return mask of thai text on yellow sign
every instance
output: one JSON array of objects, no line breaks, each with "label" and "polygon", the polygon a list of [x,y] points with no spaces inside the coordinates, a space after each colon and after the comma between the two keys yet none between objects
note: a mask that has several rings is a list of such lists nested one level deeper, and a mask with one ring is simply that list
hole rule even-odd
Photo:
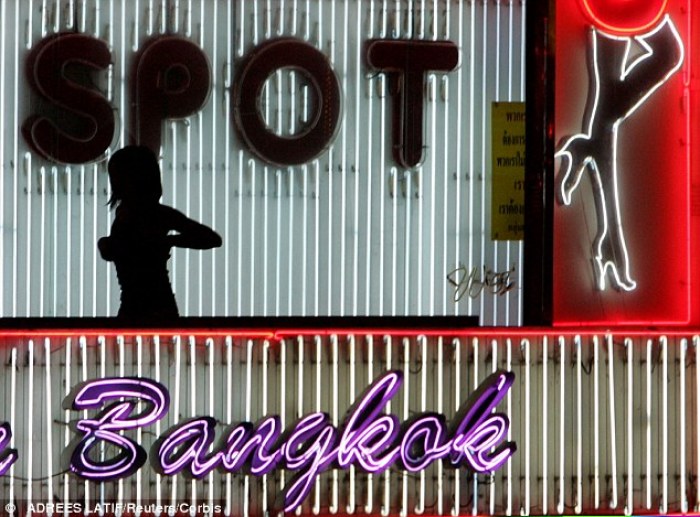
[{"label": "thai text on yellow sign", "polygon": [[522,240],[524,232],[524,187],[525,165],[525,102],[493,102],[492,107],[492,195],[491,239],[496,240]]}]

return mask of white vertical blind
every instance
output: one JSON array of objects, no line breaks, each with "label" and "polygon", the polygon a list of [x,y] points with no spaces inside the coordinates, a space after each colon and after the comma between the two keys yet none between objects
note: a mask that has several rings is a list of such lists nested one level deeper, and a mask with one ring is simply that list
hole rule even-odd
[{"label": "white vertical blind", "polygon": [[[479,315],[483,324],[518,325],[521,320],[522,245],[518,242],[495,242],[490,240],[490,106],[493,101],[524,101],[524,1],[425,0],[421,1],[357,0],[6,0],[0,4],[0,192],[0,316],[114,316],[119,305],[119,290],[113,270],[97,253],[96,240],[109,232],[112,215],[106,205],[109,194],[105,160],[93,164],[55,165],[30,152],[18,128],[40,105],[26,81],[24,67],[27,53],[43,38],[56,32],[78,30],[106,41],[112,53],[112,65],[94,77],[96,87],[110,100],[118,120],[111,151],[127,143],[132,130],[130,82],[134,56],[149,38],[168,32],[196,42],[208,57],[212,68],[212,93],[202,111],[184,120],[164,122],[162,151],[164,202],[215,228],[223,236],[223,249],[203,252],[176,250],[170,264],[171,279],[182,315],[338,315]],[[237,136],[232,118],[232,85],[242,59],[259,43],[280,36],[301,38],[329,57],[343,91],[341,126],[331,146],[311,163],[293,167],[273,167],[250,154]],[[371,38],[449,40],[459,45],[459,68],[447,74],[427,74],[424,113],[425,161],[413,170],[404,170],[393,161],[391,149],[391,101],[385,76],[366,69],[363,43]],[[261,105],[270,128],[282,135],[302,131],[315,102],[301,72],[284,68],[270,76]],[[459,266],[499,272],[514,268],[515,289],[501,297],[483,293],[456,301],[447,275]]]}]

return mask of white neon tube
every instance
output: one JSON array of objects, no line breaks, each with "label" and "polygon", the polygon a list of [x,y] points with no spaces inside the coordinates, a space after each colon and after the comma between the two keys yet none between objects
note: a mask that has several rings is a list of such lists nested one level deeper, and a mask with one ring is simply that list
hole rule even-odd
[{"label": "white neon tube", "polygon": [[[270,212],[269,201],[269,195],[263,196],[263,206],[262,211],[263,223],[262,237],[263,243],[263,252],[262,263],[265,264],[269,263],[269,216]],[[277,215],[275,223],[276,231],[274,238],[277,243],[281,242],[282,211],[281,178],[281,173],[278,169],[274,176],[276,197],[276,205],[275,210]],[[273,301],[274,299],[274,316],[280,316],[281,291],[280,286],[280,274],[275,276]],[[269,275],[267,266],[263,270],[263,275],[262,288],[264,293],[269,292],[268,282]],[[275,271],[281,271],[281,251],[278,245],[274,258],[275,262]],[[269,175],[266,167],[263,177],[263,192],[268,192],[268,179]],[[263,302],[263,316],[268,314],[268,297],[264,297]],[[277,85],[279,89],[279,71],[275,76],[278,80]],[[267,87],[264,92],[268,92]]]},{"label": "white neon tube", "polygon": [[[399,188],[398,185],[398,171],[396,167],[392,167],[390,183],[392,189],[391,204],[391,235],[390,239],[391,245],[391,264],[397,264],[398,256],[397,241],[398,243],[398,234],[397,221],[399,220],[398,211]],[[397,273],[398,268],[395,267],[391,269],[391,309],[390,316],[397,316],[396,308],[397,302]]]},{"label": "white neon tube", "polygon": [[[40,183],[39,187],[40,199],[40,219],[39,242],[39,257],[46,257],[46,196],[46,167],[43,166],[39,168],[40,174]],[[45,276],[45,268],[42,267],[39,272],[38,285],[39,283],[39,317],[45,316],[44,299],[44,290],[46,285]],[[28,270],[31,270],[31,254],[28,252],[27,259]],[[28,250],[34,250],[35,247],[31,240],[27,245]],[[28,219],[31,219],[31,215],[28,212]],[[29,285],[26,291],[31,292]],[[27,275],[35,276],[28,272]],[[32,298],[28,295],[28,300]]]},{"label": "white neon tube", "polygon": [[583,473],[582,472],[583,439],[582,426],[582,347],[580,335],[577,335],[574,340],[576,348],[576,428],[577,439],[576,454],[577,465],[576,478],[576,490],[575,513],[580,514],[582,510],[583,491],[582,482]]},{"label": "white neon tube", "polygon": [[[74,260],[72,255],[74,250],[72,235],[72,227],[71,223],[74,219],[72,198],[72,180],[74,172],[68,165],[63,172],[66,184],[65,191],[68,194],[67,199],[67,207],[66,238],[66,253],[67,255],[65,263],[66,267],[65,270],[66,286],[74,286],[74,281],[72,277],[72,272]],[[73,289],[65,288],[65,299],[66,314],[73,315],[73,310],[71,304]],[[58,202],[56,197],[54,201],[55,213],[57,213]],[[58,314],[58,309],[57,307],[54,314]],[[58,287],[56,291],[61,290]],[[57,249],[56,245],[53,249]]]},{"label": "white neon tube", "polygon": [[[28,359],[29,381],[27,392],[27,435],[33,437],[33,420],[32,410],[34,406],[34,342],[30,339],[28,343]],[[33,444],[34,440],[28,440],[27,455],[27,487],[26,491],[27,497],[27,504],[33,503]]]},{"label": "white neon tube", "polygon": [[[355,152],[353,158],[354,163],[350,169],[353,174],[353,228],[360,228],[360,161],[361,151],[371,146],[360,146],[360,129],[372,124],[364,124],[362,120],[362,94],[361,96],[363,75],[358,72],[355,76],[355,116]],[[359,300],[360,256],[360,232],[354,232],[352,244],[352,315],[357,317]],[[362,18],[363,2],[356,2],[355,21],[355,34],[362,35]],[[358,71],[362,69],[364,53],[360,45],[355,45],[355,66]],[[345,66],[348,66],[348,31],[345,31],[344,52]],[[345,19],[350,21],[349,2],[345,2]],[[346,131],[343,131],[343,149],[347,149]],[[347,74],[343,74],[344,85],[347,85]],[[365,120],[373,120],[369,118]]]},{"label": "white neon tube", "polygon": [[[460,113],[455,120],[457,128],[455,142],[462,142],[462,82],[464,75],[464,67],[459,66],[457,70],[457,107],[454,113]],[[459,228],[462,217],[462,187],[461,174],[457,174],[453,189],[455,197],[455,215],[454,220]],[[460,0],[458,1],[459,11],[457,30],[457,44],[458,48],[464,48],[464,3]],[[454,237],[455,244],[454,267],[459,267],[459,253],[464,247],[460,240],[461,232],[455,232]],[[474,153],[474,138],[468,138],[470,150],[469,158],[470,162],[469,173],[470,177],[474,177],[474,162],[472,158],[477,153]],[[450,2],[445,2],[445,34],[444,39],[449,39],[450,21]],[[471,238],[467,240],[469,268],[473,267],[474,253],[474,244],[475,238]],[[469,205],[469,223],[471,228],[473,220],[473,197],[472,184],[470,180]],[[472,32],[470,59],[471,71],[474,72],[474,33]],[[462,163],[462,146],[457,144],[455,151],[455,163]],[[473,307],[472,298],[468,296],[467,309],[472,314]],[[474,110],[474,97],[470,95],[470,109]],[[478,235],[480,231],[470,228],[470,235]],[[471,15],[475,17],[475,5],[472,1],[471,10]],[[459,304],[455,304],[455,315],[459,310]],[[473,134],[474,128],[472,123],[469,135]],[[445,124],[447,124],[448,115],[445,115]],[[471,20],[472,26],[475,22],[472,16]],[[472,75],[472,87],[474,83],[474,76]],[[446,138],[445,146],[449,145]]]},{"label": "white neon tube", "polygon": [[[427,340],[426,336],[422,335],[417,337],[420,344],[421,366],[420,411],[423,413],[427,411],[427,393],[428,389],[427,380]],[[424,513],[425,509],[425,493],[426,489],[425,476],[425,471],[421,470],[419,474],[419,488],[418,501],[414,508],[414,512],[419,515]]]},{"label": "white neon tube", "polygon": [[[443,337],[439,336],[437,344],[437,410],[440,414],[444,414],[444,396],[443,392],[444,376],[444,344]],[[443,515],[444,511],[443,505],[444,489],[444,467],[443,460],[439,459],[437,467],[437,515]]]},{"label": "white neon tube", "polygon": [[529,515],[531,504],[530,496],[531,490],[531,480],[530,473],[531,465],[530,448],[531,450],[530,436],[531,418],[530,409],[531,393],[530,395],[531,386],[530,371],[531,367],[530,346],[530,341],[524,338],[521,342],[521,350],[524,350],[525,360],[525,402],[524,406],[525,412],[525,452],[524,450],[525,460],[524,472],[525,482],[524,506],[521,510],[521,515]]},{"label": "white neon tube", "polygon": [[[512,515],[513,503],[512,461],[507,462],[507,494],[506,515]],[[512,342],[509,337],[506,341],[506,371],[512,371]],[[513,413],[512,408],[512,399],[510,389],[507,395],[507,414],[511,422]],[[512,433],[511,428],[509,425],[507,438],[510,442],[512,439]]]},{"label": "white neon tube", "polygon": [[[270,351],[270,344],[269,340],[264,340],[263,345],[263,390],[262,388],[263,398],[262,411],[263,415],[267,415],[269,410],[268,404],[269,394],[269,373]],[[268,508],[267,504],[268,494],[268,476],[267,474],[262,477],[262,512],[267,514]],[[245,496],[247,501],[250,497],[249,488],[247,484]],[[250,478],[250,476],[246,476],[246,480]]]},{"label": "white neon tube", "polygon": [[[436,231],[436,186],[437,174],[433,173],[429,173],[430,191],[430,201],[429,216],[430,232],[428,248],[429,250],[428,262],[430,271],[435,271],[436,264],[435,260],[437,245],[435,237]],[[436,150],[438,149],[437,108],[438,102],[432,102],[430,113],[430,128],[431,148]],[[435,294],[436,286],[436,277],[432,274],[429,279],[429,285],[428,300],[430,300],[428,311],[428,315],[434,315],[436,310],[435,303],[437,299]],[[432,171],[437,171],[437,163],[438,153],[433,151],[431,158],[431,167]],[[430,84],[432,89],[436,90],[436,78],[435,74],[430,74]],[[422,271],[422,255],[420,255],[419,271]],[[418,249],[424,249],[424,244],[421,242]],[[418,227],[422,234],[422,224],[418,224]],[[423,218],[421,213],[418,218],[419,223]],[[423,285],[420,280],[418,286]],[[421,174],[421,182],[423,179],[423,174]],[[421,203],[421,210],[423,205],[423,200]]]},{"label": "white neon tube", "polygon": [[[175,358],[175,380],[174,378],[175,388],[172,399],[173,403],[172,410],[173,420],[172,425],[176,425],[179,421],[180,409],[180,393],[181,371],[181,337],[178,335],[173,338]],[[168,512],[171,517],[174,515],[173,511],[177,503],[177,481],[176,476],[173,476],[171,482],[171,500],[169,512]]]},{"label": "white neon tube", "polygon": [[160,8],[160,33],[162,34],[167,32],[168,28],[167,24],[169,7],[167,3],[168,0],[160,0],[161,5]]},{"label": "white neon tube", "polygon": [[[51,364],[50,360],[51,352],[51,342],[49,338],[44,338],[45,369],[45,379],[46,399],[45,412],[46,420],[47,474],[48,479],[47,486],[47,502],[53,502],[54,498],[53,481],[53,440],[52,431],[53,427],[51,385]],[[53,510],[51,507],[47,512],[48,516],[53,514]]]},{"label": "white neon tube", "polygon": [[611,478],[612,492],[610,504],[610,508],[615,509],[618,503],[617,465],[617,459],[616,426],[614,370],[613,366],[614,362],[614,353],[612,336],[607,334],[606,339],[608,358],[608,376],[609,398],[610,441],[611,443]]},{"label": "white neon tube", "polygon": [[[308,230],[308,222],[309,218],[308,214],[309,210],[309,203],[305,201],[302,205],[302,216],[303,220],[302,224],[304,229],[302,237],[302,261],[304,265],[302,272],[302,277],[301,282],[304,287],[302,290],[302,297],[301,301],[302,307],[302,315],[307,315],[307,295],[309,259],[308,258]],[[302,165],[303,185],[303,198],[308,199],[308,165]],[[308,89],[304,89],[305,93]]]},{"label": "white neon tube", "polygon": [[[11,351],[11,375],[10,408],[10,425],[14,427],[16,420],[17,383],[17,348],[13,347]],[[10,467],[9,474],[9,503],[14,504],[15,502],[15,463]],[[15,437],[13,433],[10,442],[10,447],[15,449]],[[88,492],[86,491],[86,499],[88,496]]]},{"label": "white neon tube", "polygon": [[[280,416],[281,428],[283,429],[287,426],[286,404],[287,370],[287,341],[283,339],[279,342],[280,354],[280,362],[279,366],[280,370],[280,387]],[[283,491],[286,481],[286,477],[283,469],[279,474],[280,491]]]},{"label": "white neon tube", "polygon": [[[367,380],[369,386],[371,384],[374,378],[374,374],[373,370],[374,366],[374,359],[373,355],[374,349],[374,340],[372,335],[367,335],[366,339],[367,343]],[[373,474],[367,474],[367,497],[364,509],[366,514],[371,514],[373,505]]]},{"label": "white neon tube", "polygon": [[[81,381],[85,383],[88,379],[87,374],[87,343],[85,337],[81,336],[80,341],[79,339],[80,353]],[[88,509],[90,506],[90,484],[86,479],[84,482],[84,515],[88,516]],[[88,419],[88,414],[87,410],[83,410],[83,419]]]},{"label": "white neon tube", "polygon": [[[245,415],[246,421],[251,421],[252,415],[252,393],[253,389],[252,382],[253,341],[249,338],[246,342],[246,374]],[[267,349],[268,345],[266,340],[263,344],[263,370],[262,374],[263,380],[263,399],[262,403],[264,407],[263,414],[266,414],[267,398]],[[250,476],[244,475],[243,516],[248,517],[250,514]]]},{"label": "white neon tube", "polygon": [[[339,420],[339,385],[338,381],[339,369],[339,360],[338,337],[335,333],[331,337],[332,369],[332,417],[333,425],[337,428]],[[330,513],[335,514],[339,511],[339,481],[338,470],[334,468],[332,477],[331,503],[329,506]]]},{"label": "white neon tube", "polygon": [[[143,370],[142,366],[143,358],[143,341],[140,335],[136,337],[136,349],[137,375],[139,378],[143,377]],[[142,473],[140,468],[136,474],[136,502],[137,506],[135,514],[138,517],[141,515],[142,487]],[[142,435],[143,435],[141,427],[138,427],[136,433],[138,443],[142,443]]]},{"label": "white neon tube", "polygon": [[[372,152],[373,146],[369,145],[374,141],[373,124],[368,124],[363,128],[368,144],[363,151],[366,157],[366,168],[364,172],[367,179],[365,188],[366,190],[367,199],[372,199],[373,193],[372,187],[375,181],[374,176],[373,156]],[[373,203],[367,203],[365,207],[366,219],[365,217],[366,237],[365,245],[366,253],[365,258],[366,270],[370,272],[372,265],[372,254],[373,250],[372,241],[372,208]],[[374,99],[372,85],[372,79],[367,78],[365,82],[367,86],[367,120],[373,120],[374,112]],[[371,275],[366,275],[365,288],[365,313],[369,314],[371,309],[371,290],[372,282]],[[374,29],[374,1],[371,1],[369,7],[369,20],[367,34],[367,39],[373,39]],[[361,2],[358,2],[358,10],[362,7]]]},{"label": "white neon tube", "polygon": [[645,472],[646,476],[646,510],[651,509],[652,502],[651,483],[652,476],[651,467],[651,424],[652,402],[651,386],[652,378],[652,340],[648,338],[646,350],[646,468]]},{"label": "white neon tube", "polygon": [[297,340],[297,395],[298,399],[297,410],[297,419],[302,419],[304,412],[303,404],[304,398],[304,377],[303,373],[304,355],[304,338],[298,335]]},{"label": "white neon tube", "polygon": [[[256,226],[256,191],[257,193],[256,180],[258,176],[256,172],[256,163],[251,157],[248,161],[249,178],[251,182],[251,190],[252,194],[251,199],[250,223],[251,241],[249,245],[250,257],[250,289],[249,294],[250,300],[249,311],[250,315],[255,313],[255,305],[256,283],[255,279],[256,265],[256,241],[255,236],[257,235]],[[263,178],[268,178],[267,167],[265,167]],[[244,205],[241,202],[240,206]]]},{"label": "white neon tube", "polygon": [[[316,335],[314,338],[315,348],[316,364],[315,375],[316,379],[315,388],[315,397],[316,395],[315,407],[317,412],[321,412],[321,400],[322,384],[321,380],[322,366],[322,341],[320,336]],[[320,512],[320,478],[318,475],[315,481],[313,510],[312,510],[314,515],[318,515]]]},{"label": "white neon tube", "polygon": [[[153,339],[154,375],[156,382],[160,382],[160,337],[156,335]],[[162,504],[162,495],[161,478],[160,474],[156,473],[156,508],[157,506],[156,515],[160,516],[161,512],[160,508]],[[159,419],[155,425],[156,434],[160,437],[161,431],[161,424]]]},{"label": "white neon tube", "polygon": [[[355,384],[356,366],[356,341],[354,335],[348,336],[350,356],[350,368],[349,391],[349,403],[351,406],[355,398],[356,388]],[[349,474],[349,484],[348,503],[346,506],[346,513],[351,514],[355,513],[356,501],[355,489],[356,475],[354,465],[351,464]]]},{"label": "white neon tube", "polygon": [[565,443],[564,439],[565,431],[565,359],[566,345],[564,337],[559,336],[558,340],[560,352],[560,380],[559,378],[560,391],[559,404],[560,402],[559,414],[560,418],[559,455],[559,494],[557,506],[557,511],[560,515],[564,513],[564,506],[565,460],[564,456],[565,452]]},{"label": "white neon tube", "polygon": [[[233,344],[231,336],[226,336],[225,342],[226,364],[226,425],[232,425],[232,407],[233,403],[232,399],[233,389],[232,381],[233,353]],[[224,510],[225,517],[230,517],[232,509],[232,474],[227,472],[226,477],[225,498],[226,502]],[[246,392],[251,391],[251,387],[246,383]]]},{"label": "white neon tube", "polygon": [[[454,349],[455,384],[455,410],[457,411],[459,408],[461,393],[461,374],[460,370],[461,364],[461,349],[459,339],[456,338],[451,342]],[[454,473],[454,497],[452,511],[451,510],[452,517],[456,517],[459,515],[460,507],[460,474],[459,469],[456,469]]]},{"label": "white neon tube", "polygon": [[687,513],[688,509],[688,503],[686,491],[686,383],[686,355],[688,346],[688,342],[685,338],[681,340],[680,349],[680,403],[679,407],[680,413],[680,452],[679,456],[680,464],[680,480],[681,510],[682,513]]},{"label": "white neon tube", "polygon": [[401,5],[401,0],[395,0],[394,19],[394,25],[393,34],[396,36],[400,36],[402,32],[401,31],[401,20],[400,13]]},{"label": "white neon tube", "polygon": [[[384,474],[384,485],[383,500],[381,510],[382,517],[389,515],[390,509],[390,497],[391,481],[389,469],[387,469]],[[392,341],[391,336],[384,336],[384,341],[386,357],[386,371],[391,370],[392,366]],[[386,406],[386,414],[391,414],[391,400],[389,400]]]},{"label": "white neon tube", "polygon": [[[30,262],[31,258],[31,243],[35,241],[32,235],[31,215],[32,211],[32,196],[27,196],[26,217],[27,233],[26,240],[26,254],[27,260],[25,265],[26,267],[25,281],[27,297],[26,298],[26,303],[25,314],[31,314],[31,296],[28,294],[32,292],[31,287],[31,266]],[[33,188],[32,181],[33,174],[32,161],[32,157],[30,153],[25,153],[25,162],[27,173],[26,179],[27,181],[27,190],[31,193]]]},{"label": "white neon tube", "polygon": [[548,387],[549,383],[548,374],[548,337],[544,335],[542,343],[543,350],[542,355],[542,427],[542,475],[543,479],[542,486],[542,511],[545,516],[548,510],[548,449],[550,445],[548,442]]},{"label": "white neon tube", "polygon": [[[196,391],[196,344],[194,336],[190,336],[188,339],[189,350],[190,394],[190,416],[194,418],[196,415],[196,402],[197,398]],[[191,478],[190,483],[191,490],[190,509],[190,513],[191,517],[194,517],[194,511],[197,505],[197,480]],[[187,255],[187,261],[186,270],[189,270],[189,252]],[[189,293],[189,281],[186,282],[187,288],[186,293]],[[188,154],[189,152],[189,144],[188,146]],[[189,173],[189,166],[188,168],[188,175]],[[188,194],[188,201],[189,199],[189,192]],[[188,212],[190,211],[188,207]]]},{"label": "white neon tube", "polygon": [[[214,415],[214,402],[215,398],[214,383],[215,376],[214,371],[214,342],[212,338],[207,338],[205,342],[208,356],[208,380],[209,384],[208,388],[209,408],[209,415]],[[214,508],[214,477],[213,472],[208,475],[208,492],[209,508]]]},{"label": "white neon tube", "polygon": [[594,354],[593,368],[594,380],[594,394],[593,398],[594,406],[593,414],[594,440],[594,508],[597,509],[600,507],[600,449],[599,426],[599,414],[600,410],[599,406],[600,394],[599,367],[600,344],[598,336],[593,336]]},{"label": "white neon tube", "polygon": [[[65,371],[64,384],[65,388],[64,393],[64,398],[68,397],[72,384],[71,372],[72,374],[72,340],[70,337],[66,339],[65,360]],[[63,477],[64,488],[63,497],[63,501],[70,501],[70,492],[69,473],[65,473]],[[65,450],[68,446],[70,441],[70,431],[69,426],[64,426],[64,439],[63,444]],[[64,418],[65,422],[70,422],[70,409],[66,409],[64,412]],[[64,513],[68,514],[67,509]]]},{"label": "white neon tube", "polygon": [[[5,124],[9,117],[6,117],[5,109],[6,87],[8,83],[7,76],[8,68],[5,61],[5,56],[6,46],[5,39],[7,18],[6,9],[6,4],[4,1],[0,6],[0,18],[2,22],[0,29],[3,32],[0,38],[0,132],[4,135],[7,131]],[[4,212],[5,208],[5,190],[4,184],[0,186],[0,204],[3,214],[0,218],[0,224],[5,225],[5,217]],[[5,164],[5,144],[4,139],[0,143],[0,162]],[[0,244],[0,255],[4,263],[5,255],[5,238]],[[4,274],[0,283],[1,292],[6,292],[5,279]],[[7,314],[3,300],[0,300],[0,313]]]},{"label": "white neon tube", "polygon": [[[314,241],[316,244],[314,247],[314,264],[320,264],[320,247],[318,244],[320,241],[320,194],[320,168],[319,161],[315,160],[313,166],[314,190]],[[314,280],[314,303],[313,316],[319,316],[320,292],[320,267],[313,268]]]},{"label": "white neon tube", "polygon": [[[410,360],[410,343],[408,338],[403,338],[402,342],[403,348],[403,371],[404,375],[403,396],[403,421],[407,421],[409,418],[409,388],[410,368],[409,364]],[[405,517],[408,513],[408,471],[404,469],[402,473],[402,487],[401,508],[400,513],[401,517]]]},{"label": "white neon tube", "polygon": [[[477,388],[479,384],[479,370],[478,366],[479,360],[479,341],[476,337],[472,339],[473,355],[473,368],[474,372],[473,381],[473,389]],[[472,515],[475,516],[478,514],[478,476],[475,472],[472,477]]]},{"label": "white neon tube", "polygon": [[[379,113],[380,126],[378,134],[382,135],[386,134],[385,131],[386,109],[387,101],[384,94],[385,90],[385,77],[382,73],[374,82],[380,90],[379,97]],[[384,276],[384,268],[380,266],[378,283],[379,287],[378,299],[381,301],[380,306],[379,315],[384,315],[385,311],[383,300],[385,299]],[[379,242],[386,242],[384,225],[385,215],[385,203],[383,201],[379,203],[379,222]],[[386,196],[386,181],[380,181],[380,199],[384,200]],[[383,264],[385,259],[385,246],[379,246],[379,264]],[[381,144],[379,154],[379,163],[385,163],[385,146]],[[380,32],[385,34],[386,21],[383,17],[384,22]],[[385,9],[382,16],[386,15]],[[380,37],[384,37],[381,33]]]},{"label": "white neon tube", "polygon": [[[489,497],[489,514],[494,516],[495,512],[495,493],[496,477],[494,473],[490,474]],[[496,372],[498,364],[498,347],[497,342],[494,338],[491,342],[492,372]]]},{"label": "white neon tube", "polygon": [[666,514],[668,507],[668,415],[668,341],[665,335],[660,338],[662,350],[662,401],[663,405],[662,410],[662,420],[663,424],[662,439],[662,495],[660,512]]},{"label": "white neon tube", "polygon": [[[119,376],[124,377],[124,336],[117,336],[118,359],[119,371]],[[124,495],[124,480],[119,478],[118,485],[117,496],[117,500],[118,508],[116,513],[116,517],[120,517],[122,513],[122,507]],[[123,435],[123,431],[120,431],[120,434]]]},{"label": "white neon tube", "polygon": [[633,341],[629,338],[625,338],[625,346],[627,350],[627,448],[627,457],[628,461],[627,470],[627,503],[625,509],[625,515],[631,515],[634,510],[634,472],[633,468],[634,464],[633,422],[633,370],[634,366],[633,359]]},{"label": "white neon tube", "polygon": [[[481,46],[482,50],[481,69],[481,84],[479,89],[481,109],[481,126],[478,130],[480,135],[487,135],[487,122],[489,110],[487,96],[488,89],[487,80],[488,76],[487,67],[489,47],[488,12],[485,4],[482,13],[481,27],[482,31]],[[479,173],[480,197],[483,200],[487,199],[486,188],[487,181],[484,175],[487,168],[487,139],[480,139],[481,145],[481,156]],[[481,231],[480,233],[480,253],[479,264],[486,264],[486,259],[485,251],[486,249],[486,232]],[[486,228],[486,203],[481,203],[479,220],[481,228]],[[484,315],[485,309],[485,296],[480,297],[480,314]],[[459,187],[460,183],[458,181],[457,186],[458,198],[459,200]],[[458,211],[460,203],[457,201]],[[461,141],[459,136],[457,141]],[[459,243],[457,246],[459,250]]]},{"label": "white neon tube", "polygon": [[[102,378],[106,378],[106,340],[104,336],[98,336],[100,374]],[[104,515],[105,491],[105,482],[100,482],[99,486],[101,509],[101,515]],[[101,461],[105,461],[105,445],[103,442],[100,447],[100,455]]]}]

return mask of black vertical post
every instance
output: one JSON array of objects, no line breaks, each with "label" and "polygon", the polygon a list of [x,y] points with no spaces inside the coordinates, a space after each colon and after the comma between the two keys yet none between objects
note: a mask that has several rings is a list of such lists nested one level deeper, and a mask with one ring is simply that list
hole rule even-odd
[{"label": "black vertical post", "polygon": [[531,326],[546,326],[552,324],[553,314],[553,225],[554,179],[554,96],[555,0],[538,0],[527,3],[526,14],[526,159],[525,182],[525,218],[523,280],[523,324]]}]

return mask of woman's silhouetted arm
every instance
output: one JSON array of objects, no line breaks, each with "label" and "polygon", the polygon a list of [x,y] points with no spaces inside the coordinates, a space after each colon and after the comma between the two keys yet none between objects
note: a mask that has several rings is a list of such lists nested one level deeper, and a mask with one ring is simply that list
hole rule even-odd
[{"label": "woman's silhouetted arm", "polygon": [[168,235],[168,242],[171,246],[175,247],[195,249],[210,249],[222,246],[222,240],[218,233],[207,226],[193,220],[176,210],[168,207],[168,222],[170,227],[177,233],[173,235]]}]

